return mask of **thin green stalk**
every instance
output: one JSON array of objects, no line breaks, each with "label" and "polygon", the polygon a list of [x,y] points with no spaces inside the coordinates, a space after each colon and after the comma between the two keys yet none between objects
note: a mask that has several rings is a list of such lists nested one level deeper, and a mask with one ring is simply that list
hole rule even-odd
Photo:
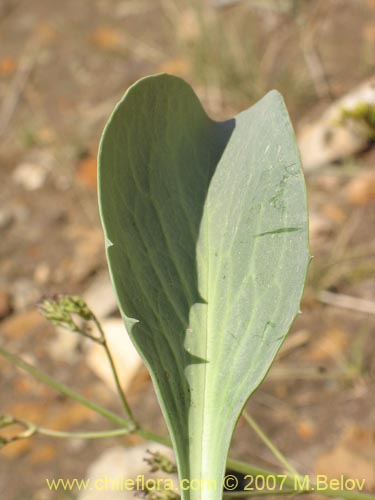
[{"label": "thin green stalk", "polygon": [[[116,388],[123,406],[130,420],[134,425],[134,427],[138,427],[121,385],[114,361],[108,345],[107,338],[101,324],[96,316],[83,299],[77,296],[63,295],[43,300],[39,305],[40,311],[47,320],[51,321],[56,325],[83,336],[102,346],[106,353],[115,382]],[[85,327],[91,320],[94,324],[98,335],[92,335]],[[80,327],[74,319],[74,314],[86,322]]]},{"label": "thin green stalk", "polygon": [[167,447],[172,448],[172,444],[169,438],[156,434],[151,431],[146,430],[141,428],[137,428],[134,432],[144,439],[148,441],[153,441],[157,443]]},{"label": "thin green stalk", "polygon": [[[129,433],[135,433],[144,438],[166,446],[171,447],[170,441],[166,438],[147,430],[135,428],[133,423],[125,420],[108,410],[87,399],[83,396],[73,391],[24,361],[17,356],[0,347],[0,354],[12,363],[25,371],[38,380],[43,382],[65,395],[77,401],[124,429],[127,429]],[[283,476],[279,477],[277,472],[260,468],[244,462],[232,459],[227,459],[227,467],[233,471],[247,475],[255,476],[259,475],[264,477],[271,476],[276,479],[276,484],[280,484]],[[303,493],[314,493],[328,497],[335,498],[342,498],[345,500],[375,500],[375,496],[364,493],[348,491],[339,491],[330,489],[318,490],[314,490],[315,485],[311,483],[309,490],[303,490]],[[287,476],[283,483],[284,486],[293,490],[297,494],[300,492],[294,488],[296,483],[295,477]]]},{"label": "thin green stalk", "polygon": [[269,491],[248,491],[226,492],[223,495],[224,498],[232,499],[230,498],[242,498],[255,497],[270,496],[287,495],[296,496],[304,494],[309,494],[314,492],[310,491],[303,490],[299,491],[298,490],[288,489],[289,490]]},{"label": "thin green stalk", "polygon": [[115,437],[127,435],[129,434],[129,430],[125,428],[113,429],[104,431],[88,432],[70,432],[57,430],[41,427],[31,422],[8,415],[0,415],[0,428],[11,426],[16,424],[25,428],[26,430],[14,436],[11,440],[16,440],[30,437],[36,434],[59,438],[86,439],[94,439]]},{"label": "thin green stalk", "polygon": [[102,339],[94,336],[89,333],[86,332],[82,329],[77,327],[73,329],[67,326],[63,325],[59,325],[60,327],[65,329],[74,333],[77,333],[101,345],[103,344]]},{"label": "thin green stalk", "polygon": [[329,489],[318,490],[314,490],[314,486],[311,487],[312,492],[316,494],[325,496],[331,498],[341,498],[345,500],[375,500],[375,495],[360,492],[348,491],[340,491]]},{"label": "thin green stalk", "polygon": [[122,388],[114,361],[108,345],[106,336],[101,324],[93,313],[93,320],[101,336],[103,346],[106,352],[107,357],[109,361],[115,382],[116,388],[124,408],[129,418],[133,423],[136,428],[139,425],[137,424],[127,400],[124,392]]},{"label": "thin green stalk", "polygon": [[13,364],[31,375],[38,380],[40,380],[61,393],[79,402],[88,408],[101,415],[105,418],[118,425],[122,428],[126,429],[130,432],[134,431],[135,426],[133,422],[126,421],[114,413],[87,399],[80,394],[70,389],[64,385],[40,371],[36,368],[0,346],[0,354]]},{"label": "thin green stalk", "polygon": [[129,431],[126,429],[116,429],[98,432],[68,432],[55,430],[51,429],[47,429],[42,427],[36,427],[35,432],[42,435],[59,438],[85,439],[91,439],[108,438],[122,436],[129,434]]},{"label": "thin green stalk", "polygon": [[233,459],[227,459],[227,467],[231,470],[244,475],[244,476],[249,475],[256,477],[257,476],[261,476],[266,478],[270,476],[274,478],[277,485],[282,484],[288,488],[295,489],[295,479],[294,477],[265,469],[240,461]]},{"label": "thin green stalk", "polygon": [[242,414],[246,421],[249,425],[255,432],[258,436],[269,449],[273,454],[286,469],[290,475],[298,477],[299,475],[295,468],[292,466],[286,458],[276,447],[266,435],[251,415],[244,410]]},{"label": "thin green stalk", "polygon": [[[284,480],[284,475],[274,471],[271,471],[248,464],[244,462],[232,459],[227,460],[227,467],[236,472],[246,475],[248,474],[255,477],[257,475],[265,477],[272,476],[278,485],[282,482],[284,487],[292,489],[297,492],[301,491],[296,489],[296,477],[287,475]],[[301,490],[304,494],[313,493],[331,498],[341,498],[345,500],[375,500],[375,495],[368,494],[362,492],[350,491],[334,490],[330,488],[322,489],[317,489],[317,485],[311,481],[309,487],[310,488]]]}]

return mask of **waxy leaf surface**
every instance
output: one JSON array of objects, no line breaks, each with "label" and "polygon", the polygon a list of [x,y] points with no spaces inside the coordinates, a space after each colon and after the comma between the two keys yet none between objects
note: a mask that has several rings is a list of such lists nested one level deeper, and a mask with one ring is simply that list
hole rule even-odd
[{"label": "waxy leaf surface", "polygon": [[264,378],[298,311],[309,259],[306,196],[300,159],[291,125],[282,97],[274,90],[249,109],[224,122],[215,122],[208,117],[190,86],[181,79],[167,75],[155,75],[141,80],[131,87],[117,106],[104,131],[99,154],[99,194],[100,210],[107,243],[107,255],[110,271],[126,327],[150,371],[175,449],[181,479],[216,481],[216,488],[199,488],[182,491],[183,499],[220,499],[222,479],[231,438],[237,420],[245,403]]}]

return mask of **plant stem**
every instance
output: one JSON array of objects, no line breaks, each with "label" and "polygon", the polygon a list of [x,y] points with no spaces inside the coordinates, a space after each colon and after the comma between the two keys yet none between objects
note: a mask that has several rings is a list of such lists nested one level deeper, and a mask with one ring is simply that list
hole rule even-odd
[{"label": "plant stem", "polygon": [[297,490],[287,489],[289,490],[269,491],[244,491],[228,492],[224,492],[223,497],[228,499],[233,498],[241,498],[256,497],[269,496],[288,495],[295,496],[299,495],[312,493],[314,491],[307,490],[309,491],[303,490],[299,491]]},{"label": "plant stem", "polygon": [[25,428],[25,431],[15,436],[15,439],[19,439],[34,436],[32,435],[37,434],[59,438],[84,439],[90,439],[107,438],[121,436],[129,434],[129,430],[125,428],[113,429],[104,431],[88,432],[69,432],[44,428],[26,420],[16,418],[16,417],[4,415],[7,420],[1,427],[5,427],[17,424]]},{"label": "plant stem", "polygon": [[276,480],[276,484],[280,484],[283,480],[283,485],[288,488],[293,489],[297,495],[301,491],[305,494],[313,493],[331,498],[341,498],[347,500],[375,500],[375,495],[353,491],[334,490],[329,488],[317,489],[317,485],[310,481],[310,486],[307,490],[295,490],[296,482],[296,477],[292,476],[287,476],[284,481],[284,476],[277,472],[264,469],[254,466],[238,460],[228,459],[227,463],[227,467],[236,472],[246,475],[248,474],[254,476],[260,475],[266,477],[271,476]]},{"label": "plant stem", "polygon": [[[12,353],[1,347],[0,348],[0,355],[4,357],[13,364],[22,369],[38,380],[43,382],[65,395],[77,401],[105,418],[130,433],[135,433],[144,438],[166,446],[171,447],[170,441],[166,438],[147,430],[134,427],[134,423],[126,420],[113,413],[63,385]],[[287,476],[283,482],[284,486],[293,490],[295,494],[308,493],[314,493],[328,497],[335,498],[342,498],[345,500],[375,500],[375,496],[365,493],[350,491],[340,491],[329,489],[317,490],[315,485],[311,482],[309,490],[295,490],[296,479],[292,476]],[[274,471],[263,469],[244,462],[232,459],[227,459],[227,467],[236,472],[246,475],[248,474],[254,476],[260,475],[265,477],[272,476],[278,485],[283,480],[283,476]]]},{"label": "plant stem", "polygon": [[94,342],[99,344],[102,345],[102,339],[94,336],[86,332],[82,329],[78,327],[77,326],[73,329],[67,326],[61,325],[59,325],[60,327],[65,329],[74,333],[78,333],[80,335],[84,336],[84,337],[89,339]]},{"label": "plant stem", "polygon": [[124,408],[129,418],[133,423],[135,427],[139,427],[134,417],[123,390],[120,382],[118,374],[112,355],[110,351],[105,333],[97,317],[93,313],[93,321],[97,328],[100,334],[102,340],[102,344],[104,348],[111,367],[117,390]]},{"label": "plant stem", "polygon": [[286,487],[295,489],[295,481],[294,477],[284,475],[274,471],[270,471],[244,462],[232,459],[227,459],[227,467],[235,472],[240,473],[244,475],[259,476],[265,477],[271,476],[275,478],[276,484],[280,484],[282,482]]},{"label": "plant stem", "polygon": [[146,430],[141,428],[137,428],[134,432],[146,440],[151,441],[153,441],[157,443],[167,447],[172,448],[172,444],[169,438],[156,434],[151,431]]},{"label": "plant stem", "polygon": [[258,436],[269,449],[273,454],[286,469],[290,475],[298,477],[299,475],[295,468],[292,466],[286,458],[276,447],[266,435],[256,422],[251,415],[244,410],[242,414],[246,421],[249,425],[255,432]]},{"label": "plant stem", "polygon": [[87,399],[80,394],[70,389],[64,385],[40,371],[36,368],[0,346],[0,354],[15,365],[28,373],[38,380],[40,380],[61,393],[79,402],[83,405],[101,415],[105,418],[118,425],[122,428],[126,429],[130,432],[134,431],[135,426],[133,422],[126,421],[114,413]]},{"label": "plant stem", "polygon": [[42,435],[60,438],[85,439],[90,439],[107,438],[121,436],[129,434],[129,431],[126,429],[116,429],[99,432],[68,432],[50,429],[45,428],[36,426],[35,432]]}]

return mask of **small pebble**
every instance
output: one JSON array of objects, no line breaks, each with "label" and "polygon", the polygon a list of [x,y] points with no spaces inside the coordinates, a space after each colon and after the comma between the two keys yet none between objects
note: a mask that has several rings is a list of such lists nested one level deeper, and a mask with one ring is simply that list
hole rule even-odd
[{"label": "small pebble", "polygon": [[45,183],[47,175],[47,169],[43,165],[31,163],[23,163],[18,165],[13,173],[13,179],[16,184],[28,191],[33,191],[38,189],[42,187]]}]

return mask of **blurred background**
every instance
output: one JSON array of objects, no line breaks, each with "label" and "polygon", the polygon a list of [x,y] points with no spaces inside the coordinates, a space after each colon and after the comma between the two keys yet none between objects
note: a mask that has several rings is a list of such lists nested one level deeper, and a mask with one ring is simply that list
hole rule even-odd
[{"label": "blurred background", "polygon": [[[375,77],[375,0],[63,0],[0,0],[0,344],[72,387],[114,411],[121,411],[102,354],[69,332],[60,332],[41,317],[35,305],[42,295],[53,293],[82,294],[108,328],[113,348],[127,359],[118,369],[138,419],[148,428],[167,433],[147,374],[119,329],[115,306],[109,285],[96,197],[96,154],[101,131],[113,108],[130,84],[149,73],[166,72],[181,76],[193,86],[211,117],[221,121],[246,108],[275,87],[285,98],[295,128],[305,168],[309,196],[312,260],[302,307],[302,311],[267,378],[247,408],[299,472],[366,478],[366,490],[374,492],[375,484],[373,464],[375,410],[374,363],[375,245]],[[48,491],[45,478],[84,477],[95,460],[113,460],[114,446],[135,446],[144,451],[141,439],[133,436],[99,441],[61,440],[39,437],[13,443],[0,450],[0,497],[5,500],[77,498],[78,492]],[[26,376],[0,357],[0,411],[50,428],[73,431],[107,429],[109,425],[95,414]],[[241,418],[233,440],[232,456],[276,470],[278,463]]]}]

